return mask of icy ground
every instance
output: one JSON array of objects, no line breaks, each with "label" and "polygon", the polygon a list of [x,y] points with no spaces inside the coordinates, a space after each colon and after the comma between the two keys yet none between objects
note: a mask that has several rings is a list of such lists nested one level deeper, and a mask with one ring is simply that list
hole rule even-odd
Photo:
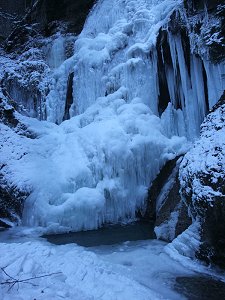
[{"label": "icy ground", "polygon": [[[59,273],[54,275],[37,279],[24,283],[17,284],[9,290],[9,286],[1,285],[0,296],[1,300],[28,300],[35,299],[39,300],[64,299],[89,300],[87,299],[124,300],[166,299],[179,300],[186,299],[174,291],[173,286],[176,276],[193,276],[197,274],[213,274],[210,270],[189,258],[177,254],[171,246],[161,241],[153,240],[126,242],[115,245],[86,248],[73,244],[58,246],[53,245],[38,237],[30,229],[14,230],[0,233],[0,265],[10,276],[21,280],[32,277],[45,275],[53,273]],[[0,283],[10,279],[1,271],[0,276]],[[188,246],[181,243],[186,239],[177,241],[181,250]],[[225,278],[221,273],[220,280]],[[176,258],[172,258],[174,252]]]}]

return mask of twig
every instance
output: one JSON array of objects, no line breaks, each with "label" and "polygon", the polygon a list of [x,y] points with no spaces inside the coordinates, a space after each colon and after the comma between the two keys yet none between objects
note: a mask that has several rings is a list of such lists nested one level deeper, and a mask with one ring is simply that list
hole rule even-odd
[{"label": "twig", "polygon": [[8,281],[10,280],[0,283],[0,284],[4,284],[13,283],[14,281],[19,282],[25,282],[31,280],[37,279],[40,278],[47,277],[58,274],[60,274],[63,272],[55,272],[57,273],[53,273],[39,276],[32,277],[24,279],[14,279],[14,277],[12,281]]},{"label": "twig", "polygon": [[4,268],[1,268],[1,269],[4,273],[5,275],[14,280],[17,280],[11,276],[6,272]]},{"label": "twig", "polygon": [[10,285],[8,291],[12,289],[13,288],[15,284],[23,283],[30,284],[33,286],[38,286],[34,284],[33,283],[29,282],[28,281],[37,279],[47,277],[54,275],[60,274],[63,272],[57,272],[43,275],[31,277],[24,279],[18,279],[14,278],[7,273],[4,268],[1,268],[1,269],[6,276],[10,278],[5,281],[0,283],[0,285]]}]

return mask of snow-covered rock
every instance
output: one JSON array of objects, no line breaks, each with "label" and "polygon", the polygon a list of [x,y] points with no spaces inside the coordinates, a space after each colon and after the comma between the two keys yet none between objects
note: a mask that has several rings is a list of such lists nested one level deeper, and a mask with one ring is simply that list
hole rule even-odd
[{"label": "snow-covered rock", "polygon": [[212,262],[225,267],[225,206],[225,92],[221,99],[206,118],[201,127],[201,136],[194,146],[185,156],[180,167],[180,175],[181,193],[184,200],[189,207],[189,210],[193,220],[199,220],[201,227],[201,234],[202,244],[198,256],[208,262]]},{"label": "snow-covered rock", "polygon": [[5,176],[7,173],[6,169],[9,162],[9,157],[12,159],[11,162],[20,160],[26,153],[25,147],[23,147],[22,142],[18,143],[19,137],[27,138],[29,139],[33,138],[32,133],[28,131],[26,127],[19,119],[15,109],[17,106],[13,101],[9,101],[5,95],[3,94],[1,89],[0,94],[0,117],[1,121],[0,128],[1,135],[0,150],[1,154],[0,163],[0,227],[9,227],[20,224],[21,220],[24,203],[25,200],[29,194],[29,191],[20,187],[18,184],[13,184],[7,176]]}]

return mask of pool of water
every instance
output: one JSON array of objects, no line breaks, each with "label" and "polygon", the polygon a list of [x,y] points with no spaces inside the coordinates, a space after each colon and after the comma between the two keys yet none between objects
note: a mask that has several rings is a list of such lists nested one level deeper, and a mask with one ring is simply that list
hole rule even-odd
[{"label": "pool of water", "polygon": [[93,230],[80,232],[72,232],[64,234],[54,234],[41,236],[49,242],[56,245],[62,245],[71,243],[75,243],[81,246],[87,247],[91,247],[105,245],[110,245],[122,243],[128,241],[133,241],[155,239],[156,237],[154,231],[154,224],[149,222],[137,222],[126,225],[113,225],[104,227],[97,230]]}]

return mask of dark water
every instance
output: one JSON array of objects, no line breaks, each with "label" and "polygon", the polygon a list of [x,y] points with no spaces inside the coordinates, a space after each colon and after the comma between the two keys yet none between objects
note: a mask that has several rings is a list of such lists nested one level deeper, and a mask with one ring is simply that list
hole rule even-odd
[{"label": "dark water", "polygon": [[174,287],[177,292],[183,295],[189,300],[224,300],[225,298],[225,283],[221,281],[215,279],[211,277],[203,276],[195,275],[197,276],[185,277],[177,277],[176,280]]},{"label": "dark water", "polygon": [[122,243],[128,241],[135,241],[142,240],[155,239],[156,237],[154,231],[154,224],[149,222],[136,222],[128,225],[117,225],[109,226],[95,230],[86,231],[80,232],[72,232],[70,233],[45,235],[41,237],[48,239],[47,240],[51,243],[57,245],[62,245],[71,243],[75,243],[82,246],[87,247],[93,247],[103,245],[110,245]]}]

